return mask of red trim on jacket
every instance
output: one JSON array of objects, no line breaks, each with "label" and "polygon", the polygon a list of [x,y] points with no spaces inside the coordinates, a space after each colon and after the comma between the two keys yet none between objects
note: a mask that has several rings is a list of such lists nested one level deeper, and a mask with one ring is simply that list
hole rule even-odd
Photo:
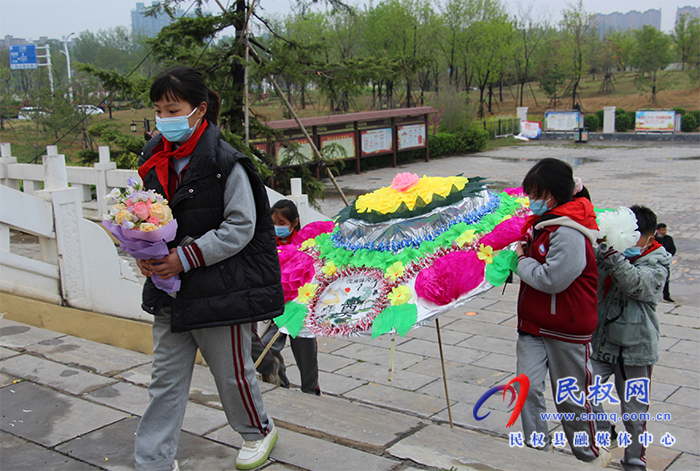
[{"label": "red trim on jacket", "polygon": [[[582,273],[564,291],[554,294],[544,293],[521,281],[518,302],[518,329],[531,334],[552,338],[566,342],[584,344],[589,342],[597,325],[597,293],[598,271],[592,244],[585,236],[586,265]],[[560,226],[548,226],[539,231],[537,238],[530,244],[528,256],[543,264],[549,251],[550,237]]]},{"label": "red trim on jacket", "polygon": [[278,246],[287,245],[291,244],[298,233],[298,230],[295,228],[293,232],[286,238],[282,239],[276,236],[277,247]]}]

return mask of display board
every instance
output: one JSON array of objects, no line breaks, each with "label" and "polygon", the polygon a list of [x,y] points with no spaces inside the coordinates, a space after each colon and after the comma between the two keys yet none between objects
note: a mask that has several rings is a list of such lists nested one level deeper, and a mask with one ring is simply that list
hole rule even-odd
[{"label": "display board", "polygon": [[671,110],[672,111],[636,111],[635,132],[673,132],[674,130],[675,111]]},{"label": "display board", "polygon": [[545,114],[545,120],[544,127],[545,131],[573,131],[578,128],[582,127],[582,121],[580,112],[576,110],[571,111],[547,111]]},{"label": "display board", "polygon": [[408,148],[425,147],[425,124],[417,124],[413,125],[397,126],[398,144],[398,150],[403,150]]},{"label": "display board", "polygon": [[321,136],[320,138],[321,146],[321,151],[330,144],[334,144],[338,145],[344,149],[345,154],[336,153],[327,157],[335,159],[355,158],[355,140],[353,131],[348,133],[345,133]]},{"label": "display board", "polygon": [[[297,152],[301,155],[301,159],[297,158],[285,163],[287,165],[296,165],[313,160],[313,151],[310,144],[306,138],[299,139],[294,139],[287,141],[289,145],[298,145]],[[276,143],[276,154],[277,164],[282,166],[282,162],[291,156],[290,150],[279,143]]]},{"label": "display board", "polygon": [[381,129],[367,130],[361,131],[361,136],[362,154],[363,156],[380,153],[389,152],[393,151],[392,142],[392,128],[383,128]]}]

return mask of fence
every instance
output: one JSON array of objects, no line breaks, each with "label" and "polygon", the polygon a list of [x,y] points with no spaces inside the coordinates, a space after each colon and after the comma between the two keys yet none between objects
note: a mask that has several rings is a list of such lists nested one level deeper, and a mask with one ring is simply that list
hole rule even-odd
[{"label": "fence", "polygon": [[[109,147],[99,147],[100,160],[92,167],[66,167],[64,155],[58,154],[56,146],[48,146],[42,164],[19,164],[11,154],[10,144],[4,143],[0,145],[0,262],[0,291],[53,303],[133,319],[151,319],[141,309],[141,286],[127,260],[119,257],[114,243],[102,226],[90,220],[101,220],[101,215],[107,212],[106,196],[113,187],[124,187],[130,176],[139,179],[136,170],[119,170],[110,160]],[[268,197],[272,203],[285,197],[293,200],[298,204],[302,224],[328,218],[309,208],[307,195],[301,194],[301,181],[295,178],[292,183],[293,195],[284,196],[268,188]],[[25,256],[19,251],[13,252],[10,240],[13,231],[29,234],[39,238],[39,259]]]}]

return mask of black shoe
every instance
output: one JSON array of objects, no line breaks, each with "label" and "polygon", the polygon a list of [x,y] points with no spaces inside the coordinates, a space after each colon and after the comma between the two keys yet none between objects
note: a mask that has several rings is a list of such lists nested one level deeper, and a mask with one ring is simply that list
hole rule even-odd
[{"label": "black shoe", "polygon": [[676,303],[675,302],[670,296],[668,297],[664,297],[663,299],[668,302],[672,303]]}]

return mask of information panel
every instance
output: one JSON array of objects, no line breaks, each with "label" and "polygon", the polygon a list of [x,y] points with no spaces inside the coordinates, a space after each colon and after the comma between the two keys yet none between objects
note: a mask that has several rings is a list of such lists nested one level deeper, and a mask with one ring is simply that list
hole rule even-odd
[{"label": "information panel", "polygon": [[579,111],[573,110],[575,111],[547,111],[545,114],[545,121],[544,125],[545,131],[573,131],[578,128],[582,127],[582,122]]},{"label": "information panel", "polygon": [[397,130],[398,138],[398,149],[400,150],[417,147],[425,147],[425,124],[417,124],[415,125],[398,126]]},{"label": "information panel", "polygon": [[673,132],[674,130],[675,111],[636,111],[635,129],[635,132]]},{"label": "information panel", "polygon": [[393,150],[392,143],[392,128],[383,128],[379,129],[361,131],[362,155],[364,156],[379,153],[390,152]]},{"label": "information panel", "polygon": [[310,144],[307,139],[303,138],[301,139],[295,139],[288,141],[290,147],[296,147],[296,152],[292,153],[289,148],[283,146],[279,143],[276,143],[277,156],[276,156],[278,165],[298,165],[302,163],[308,162],[313,160],[313,152]]},{"label": "information panel", "polygon": [[36,45],[24,44],[26,45],[10,45],[10,69],[15,70],[38,69],[38,63],[36,51]]},{"label": "information panel", "polygon": [[344,154],[340,152],[334,152],[330,155],[324,157],[335,159],[355,158],[355,145],[354,132],[322,136],[320,136],[321,148],[322,150],[330,144],[335,144],[340,146],[345,151]]}]

